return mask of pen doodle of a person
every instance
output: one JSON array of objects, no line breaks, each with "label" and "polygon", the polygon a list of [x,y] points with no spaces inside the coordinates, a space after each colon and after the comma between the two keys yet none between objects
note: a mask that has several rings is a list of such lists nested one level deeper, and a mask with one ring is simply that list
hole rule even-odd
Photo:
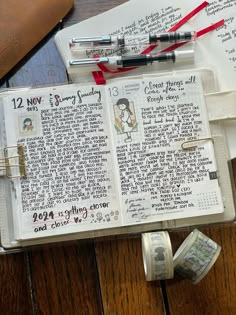
[{"label": "pen doodle of a person", "polygon": [[23,130],[26,131],[32,131],[34,127],[33,128],[33,123],[31,118],[25,118],[23,122]]},{"label": "pen doodle of a person", "polygon": [[126,132],[127,138],[123,141],[127,142],[129,142],[132,140],[131,136],[131,132],[134,126],[132,121],[131,117],[133,114],[131,110],[130,109],[130,104],[128,99],[126,98],[122,98],[118,100],[116,104],[121,112],[120,114],[120,118],[123,126],[123,130],[125,134]]}]

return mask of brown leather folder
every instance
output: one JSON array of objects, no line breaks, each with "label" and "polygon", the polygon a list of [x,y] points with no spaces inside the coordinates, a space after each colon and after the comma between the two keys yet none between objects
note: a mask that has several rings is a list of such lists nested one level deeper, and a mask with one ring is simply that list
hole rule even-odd
[{"label": "brown leather folder", "polygon": [[42,39],[43,39],[67,13],[73,5],[73,0],[21,0],[23,1],[15,0],[0,0],[0,79],[15,65]]}]

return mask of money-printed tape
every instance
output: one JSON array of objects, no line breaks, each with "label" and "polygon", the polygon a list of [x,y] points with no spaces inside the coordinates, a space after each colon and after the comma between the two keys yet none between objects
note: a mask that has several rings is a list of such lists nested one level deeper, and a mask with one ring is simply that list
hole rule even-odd
[{"label": "money-printed tape", "polygon": [[169,279],[173,278],[174,274],[173,256],[172,252],[172,248],[168,232],[164,231],[156,232],[146,233],[142,234],[142,247],[143,259],[145,275],[147,281],[160,280]]},{"label": "money-printed tape", "polygon": [[181,245],[177,251],[174,256],[174,268],[178,273],[187,278],[191,280],[193,284],[197,284],[209,271],[214,264],[220,253],[221,247],[215,242],[201,232],[195,228],[188,236]]}]

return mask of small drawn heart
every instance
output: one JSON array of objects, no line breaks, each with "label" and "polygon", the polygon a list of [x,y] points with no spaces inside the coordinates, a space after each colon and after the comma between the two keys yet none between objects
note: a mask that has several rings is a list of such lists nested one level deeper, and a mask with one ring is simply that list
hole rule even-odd
[{"label": "small drawn heart", "polygon": [[180,186],[180,184],[175,185],[179,188]]},{"label": "small drawn heart", "polygon": [[78,217],[74,217],[75,224],[76,223],[78,223],[79,219]]}]

